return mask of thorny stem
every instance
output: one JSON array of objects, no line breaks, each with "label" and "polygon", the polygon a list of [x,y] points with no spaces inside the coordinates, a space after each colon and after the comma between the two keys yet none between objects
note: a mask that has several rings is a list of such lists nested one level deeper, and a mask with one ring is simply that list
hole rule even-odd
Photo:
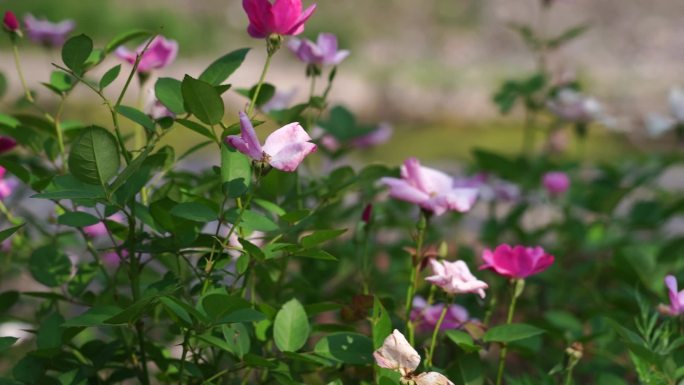
[{"label": "thorny stem", "polygon": [[409,337],[409,341],[412,345],[414,341],[414,326],[410,318],[412,307],[413,298],[415,294],[418,278],[420,273],[419,269],[422,259],[422,251],[424,240],[425,231],[427,227],[427,216],[425,212],[421,210],[420,218],[417,224],[417,231],[415,256],[411,263],[411,269],[409,286],[407,290],[405,309],[406,330],[407,330]]},{"label": "thorny stem", "polygon": [[447,304],[444,304],[444,308],[443,308],[437,323],[433,331],[431,341],[430,347],[426,359],[426,368],[431,368],[433,363],[433,358],[434,350],[436,346],[437,336],[442,324],[449,309],[451,305],[453,300],[453,296],[451,296]]},{"label": "thorny stem", "polygon": [[[512,298],[508,308],[507,319],[506,324],[510,324],[512,321],[514,313],[517,300],[521,293],[524,288],[524,279],[516,279],[512,280],[513,292]],[[502,344],[499,357],[499,364],[497,374],[496,385],[501,385],[503,377],[505,366],[505,361],[507,353],[507,344]]]}]

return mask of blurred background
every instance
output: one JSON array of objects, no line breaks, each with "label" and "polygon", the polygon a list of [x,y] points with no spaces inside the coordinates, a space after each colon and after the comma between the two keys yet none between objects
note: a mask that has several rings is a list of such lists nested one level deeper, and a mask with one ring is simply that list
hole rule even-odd
[{"label": "blurred background", "polygon": [[[533,75],[536,61],[518,34],[510,29],[511,23],[526,23],[551,36],[582,23],[590,26],[587,32],[549,57],[549,69],[558,76],[574,76],[585,84],[584,92],[597,98],[608,113],[617,118],[617,132],[593,125],[583,156],[604,161],[635,152],[673,150],[677,145],[672,137],[648,140],[641,120],[647,112],[667,112],[667,92],[684,77],[684,2],[668,0],[557,0],[545,19],[540,18],[540,0],[373,0],[317,0],[318,8],[302,36],[313,39],[320,31],[338,34],[341,47],[353,51],[349,59],[341,64],[330,101],[347,106],[365,122],[387,121],[396,128],[390,143],[359,155],[365,161],[382,161],[396,165],[411,154],[427,160],[467,159],[473,146],[515,154],[521,149],[523,112],[515,110],[508,116],[501,116],[491,98],[506,78]],[[154,75],[181,78],[186,73],[198,75],[211,61],[239,47],[253,47],[246,64],[230,79],[235,87],[249,87],[256,82],[266,54],[263,43],[246,35],[247,20],[239,0],[87,0],[3,0],[2,8],[13,9],[21,18],[26,12],[55,21],[72,18],[78,24],[75,33],[86,33],[102,45],[118,33],[137,28],[158,30],[181,45],[177,62]],[[308,98],[308,83],[304,66],[285,48],[277,55],[267,80],[282,90],[298,89],[297,101]],[[30,86],[38,91],[40,82],[47,81],[50,61],[60,62],[59,52],[46,50],[23,41],[22,54]],[[99,107],[84,86],[69,100],[72,117],[108,124],[105,107]],[[9,78],[11,95],[21,95],[7,41],[1,41],[0,70]],[[201,139],[187,130],[176,130],[168,140],[183,148]],[[230,91],[226,96],[235,112],[245,104],[245,100]],[[39,100],[49,105],[54,97],[42,88]],[[2,109],[6,111],[13,109],[6,97]],[[110,57],[111,64],[100,66],[103,72],[117,60]],[[577,156],[570,144],[567,156]],[[130,94],[134,104],[136,90]]]}]

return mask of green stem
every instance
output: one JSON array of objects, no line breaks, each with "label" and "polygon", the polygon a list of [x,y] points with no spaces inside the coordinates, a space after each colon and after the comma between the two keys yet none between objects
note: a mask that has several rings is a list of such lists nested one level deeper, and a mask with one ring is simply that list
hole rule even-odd
[{"label": "green stem", "polygon": [[565,380],[564,381],[564,385],[571,385],[572,383],[572,375],[574,368],[575,365],[571,365],[566,372]]},{"label": "green stem", "polygon": [[13,41],[12,43],[14,60],[18,75],[19,78],[25,93],[26,98],[29,102],[33,104],[35,102],[28,87],[20,64],[19,53],[17,44]]},{"label": "green stem", "polygon": [[453,297],[450,297],[448,303],[444,305],[444,308],[443,308],[437,323],[434,329],[432,334],[431,343],[426,359],[426,368],[428,369],[432,367],[433,361],[432,362],[435,347],[436,347],[437,336],[442,324],[449,309],[453,301]]},{"label": "green stem", "polygon": [[179,385],[182,384],[183,380],[183,374],[184,374],[186,358],[188,350],[188,346],[190,335],[190,329],[187,329],[184,334],[184,338],[182,346],[182,350],[181,361],[179,371]]},{"label": "green stem", "polygon": [[65,149],[63,134],[60,123],[61,117],[63,110],[65,102],[66,97],[63,96],[59,104],[58,109],[55,115],[54,119],[54,123],[58,144],[60,155],[62,159],[62,163],[60,166],[62,173],[66,173],[66,163],[67,161]]},{"label": "green stem", "polygon": [[[520,295],[524,287],[524,280],[520,279],[516,279],[512,281],[514,291],[512,296],[511,303],[509,304],[506,324],[510,324],[512,321],[516,305],[517,299]],[[507,353],[507,344],[502,344],[499,357],[499,364],[497,374],[496,385],[501,385],[503,377],[505,366],[505,361]]]},{"label": "green stem", "polygon": [[411,262],[411,272],[409,285],[406,296],[405,312],[406,328],[409,337],[408,340],[412,345],[414,342],[414,336],[413,323],[410,318],[412,307],[413,297],[414,297],[420,272],[418,268],[422,259],[422,251],[424,240],[425,231],[427,227],[427,217],[424,211],[421,210],[420,218],[417,224],[417,231],[415,256]]},{"label": "green stem", "polygon": [[255,106],[267,73],[270,66],[271,60],[273,56],[276,51],[269,49],[265,63],[259,80],[247,111],[247,115],[251,117],[254,110]]}]

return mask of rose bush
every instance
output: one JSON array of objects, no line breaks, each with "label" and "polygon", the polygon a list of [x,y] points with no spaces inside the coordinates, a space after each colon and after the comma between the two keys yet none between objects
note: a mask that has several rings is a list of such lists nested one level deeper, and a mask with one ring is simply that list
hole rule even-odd
[{"label": "rose bush", "polygon": [[[529,27],[517,28],[540,63],[532,75],[506,81],[493,99],[504,114],[520,105],[528,117],[521,155],[507,155],[476,149],[463,177],[455,177],[410,157],[399,169],[378,164],[330,167],[355,152],[385,143],[393,131],[385,124],[362,124],[346,107],[333,105],[328,95],[349,51],[340,48],[333,34],[284,39],[302,34],[317,5],[303,6],[300,0],[243,0],[247,33],[263,42],[267,55],[259,80],[249,89],[234,89],[229,82],[252,48],[241,48],[219,57],[202,71],[178,79],[162,76],[179,51],[178,43],[155,32],[131,31],[100,45],[85,34],[72,34],[73,22],[52,23],[26,14],[24,26],[9,9],[3,19],[3,32],[10,42],[23,97],[0,115],[0,198],[2,257],[0,279],[20,283],[0,291],[0,384],[381,384],[457,385],[505,384],[675,384],[684,377],[683,295],[676,283],[683,266],[684,236],[671,230],[684,205],[680,196],[659,184],[658,177],[682,158],[677,154],[605,164],[585,164],[536,148],[535,137],[573,127],[580,141],[586,140],[590,128],[611,121],[595,99],[583,95],[579,82],[553,84],[545,56],[583,32],[583,26],[549,37]],[[285,45],[298,57],[310,83],[308,100],[291,106],[292,94],[266,82],[272,61]],[[61,62],[53,63],[53,73],[40,75],[54,100],[43,104],[32,88],[38,75],[25,77],[20,48],[27,44],[22,31],[35,43],[61,49]],[[104,125],[64,120],[63,109],[76,88],[89,92],[111,119]],[[204,141],[182,154],[161,142],[172,130],[201,137]],[[214,152],[220,161],[189,172],[178,164],[196,151]],[[154,98],[148,106],[124,105],[125,95],[137,91],[144,97],[153,72],[162,74],[153,84]],[[222,96],[231,91],[245,98],[240,106],[227,105]],[[126,80],[120,90],[111,85],[116,79]],[[126,123],[135,127],[132,136],[123,130]],[[541,1],[541,13],[555,2]],[[123,46],[142,42],[134,52]],[[315,81],[326,82],[321,92]]]}]

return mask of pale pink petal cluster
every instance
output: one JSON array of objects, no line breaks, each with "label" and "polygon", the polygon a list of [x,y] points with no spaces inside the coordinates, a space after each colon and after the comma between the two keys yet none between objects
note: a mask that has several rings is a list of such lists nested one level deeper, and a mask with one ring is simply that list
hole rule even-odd
[{"label": "pale pink petal cluster", "polygon": [[164,68],[174,61],[178,52],[178,43],[173,40],[167,39],[162,36],[156,36],[144,53],[143,51],[148,42],[143,43],[133,52],[123,47],[119,47],[115,52],[118,57],[131,64],[134,64],[138,55],[143,54],[136,70],[140,73],[148,73],[153,70]]},{"label": "pale pink petal cluster", "polygon": [[[91,237],[95,238],[104,236],[108,234],[107,227],[103,220],[93,225],[83,227],[83,231]],[[125,219],[123,215],[119,213],[116,213],[105,219],[107,220],[120,223],[124,223]]]},{"label": "pale pink petal cluster", "polygon": [[407,159],[401,169],[401,178],[392,178],[388,177],[382,178],[380,182],[390,187],[390,194],[393,198],[413,203],[439,216],[449,210],[461,212],[469,211],[476,201],[479,189],[470,187],[458,187],[452,177],[440,171],[430,168],[421,166],[419,161],[414,158]]},{"label": "pale pink petal cluster", "polygon": [[263,146],[260,143],[253,126],[249,118],[244,112],[240,112],[241,135],[234,135],[225,137],[225,142],[239,151],[256,161],[270,164],[273,167],[282,171],[291,172],[295,171],[305,157],[316,150],[316,145],[312,142],[309,136],[299,123],[291,123],[278,129],[268,136]]},{"label": "pale pink petal cluster", "polygon": [[570,88],[566,88],[558,92],[555,98],[549,101],[547,105],[550,111],[561,119],[573,123],[588,123],[603,117],[603,109],[599,102],[594,98],[585,96],[579,92]]},{"label": "pale pink petal cluster", "polygon": [[670,112],[669,114],[651,113],[646,116],[645,120],[645,124],[648,135],[653,138],[657,138],[670,131],[679,125],[684,125],[684,88],[678,87],[673,87],[670,91],[668,100],[669,104]]},{"label": "pale pink petal cluster", "polygon": [[566,192],[570,186],[570,179],[566,173],[558,171],[552,171],[544,174],[542,179],[542,183],[547,192],[551,195],[556,196],[560,195]]},{"label": "pale pink petal cluster", "polygon": [[481,298],[485,298],[485,291],[488,287],[488,284],[476,278],[470,271],[465,262],[460,260],[452,262],[448,261],[439,262],[434,259],[429,260],[432,269],[433,275],[425,278],[427,281],[441,288],[448,294],[477,293]]},{"label": "pale pink petal cluster", "polygon": [[18,181],[12,178],[5,178],[6,170],[4,167],[0,166],[0,200],[4,200],[10,196],[18,185]]},{"label": "pale pink petal cluster", "polygon": [[[430,332],[434,330],[438,322],[445,305],[441,303],[429,305],[425,299],[420,296],[415,296],[412,303],[411,319],[415,323],[417,331],[426,332]],[[464,307],[457,304],[450,304],[440,327],[440,330],[460,329],[469,319],[469,313]]]},{"label": "pale pink petal cluster", "polygon": [[76,25],[73,20],[65,20],[55,23],[45,19],[39,19],[30,14],[26,14],[24,17],[24,22],[28,38],[33,41],[49,47],[57,47],[62,46],[67,39],[69,35],[74,29]]},{"label": "pale pink petal cluster", "polygon": [[453,385],[453,383],[440,373],[435,372],[431,372],[416,374],[414,372],[420,363],[421,358],[417,351],[410,345],[402,333],[395,329],[385,340],[380,348],[373,353],[376,363],[379,367],[400,372],[402,383],[414,383],[420,385]]},{"label": "pale pink petal cluster", "polygon": [[672,316],[676,316],[684,314],[684,290],[678,292],[678,286],[676,278],[672,275],[665,276],[665,283],[668,290],[668,294],[670,302],[670,305],[661,305],[661,309],[662,309],[664,313]]},{"label": "pale pink petal cluster", "polygon": [[272,3],[268,0],[243,0],[242,3],[249,20],[249,25],[246,31],[254,38],[265,38],[273,34],[284,35],[298,35],[304,31],[304,24],[314,12],[316,5],[312,5],[302,12],[302,4],[301,0],[276,0]]},{"label": "pale pink petal cluster", "polygon": [[350,55],[349,50],[338,50],[338,43],[337,38],[334,34],[328,33],[320,33],[316,42],[306,39],[292,38],[288,43],[288,48],[296,55],[298,59],[307,64],[322,66],[326,65],[335,66],[339,64]]},{"label": "pale pink petal cluster", "polygon": [[534,247],[516,246],[512,247],[506,244],[502,244],[493,251],[486,249],[483,254],[484,265],[480,266],[480,270],[485,269],[490,269],[505,277],[516,279],[524,279],[530,276],[544,271],[552,265],[555,259],[553,255],[547,254],[541,246]]}]

